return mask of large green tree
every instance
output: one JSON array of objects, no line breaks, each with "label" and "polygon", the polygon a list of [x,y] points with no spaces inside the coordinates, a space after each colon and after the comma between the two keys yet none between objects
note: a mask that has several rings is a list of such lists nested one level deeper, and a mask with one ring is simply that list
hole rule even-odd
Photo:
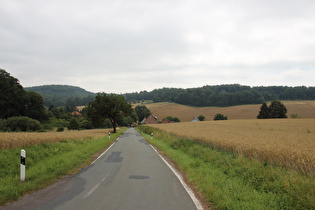
[{"label": "large green tree", "polygon": [[135,107],[135,111],[140,121],[144,120],[143,119],[148,117],[151,113],[151,112],[146,106],[142,105],[139,105]]},{"label": "large green tree", "polygon": [[23,88],[20,84],[18,80],[10,75],[11,74],[2,69],[0,69],[0,118],[7,118],[9,117],[22,115],[22,114],[24,107],[24,98],[25,92]]},{"label": "large green tree", "polygon": [[43,104],[44,104],[43,98],[37,93],[32,91],[27,91],[24,96],[24,106],[23,115],[31,118],[36,119],[40,121],[43,120],[47,120],[48,118]]},{"label": "large green tree", "polygon": [[0,110],[0,118],[8,118],[14,116],[26,116],[38,120],[42,120],[47,119],[46,113],[43,105],[43,101],[42,97],[38,94],[34,92],[29,92],[25,91],[21,85],[20,86],[19,80],[10,75],[6,70],[0,69]]},{"label": "large green tree", "polygon": [[286,112],[287,114],[287,109],[284,104],[279,101],[272,101],[269,107],[269,118],[287,118]]},{"label": "large green tree", "polygon": [[269,109],[266,103],[263,103],[260,109],[259,113],[257,117],[257,119],[265,119],[269,118]]},{"label": "large green tree", "polygon": [[131,106],[122,95],[113,94],[99,93],[98,93],[93,101],[89,103],[87,109],[87,113],[88,117],[93,121],[91,122],[100,122],[106,118],[108,118],[112,124],[114,131],[112,132],[116,133],[117,121],[121,116],[127,116],[131,114],[132,112],[132,108]]}]

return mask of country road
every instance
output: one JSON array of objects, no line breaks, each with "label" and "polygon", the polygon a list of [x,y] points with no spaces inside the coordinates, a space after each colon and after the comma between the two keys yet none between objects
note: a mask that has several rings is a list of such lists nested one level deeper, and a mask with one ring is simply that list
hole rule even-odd
[{"label": "country road", "polygon": [[154,150],[138,133],[135,129],[130,128],[101,156],[89,166],[74,175],[68,177],[47,188],[26,196],[19,201],[9,204],[1,209],[9,209],[60,209],[75,210],[84,209],[135,210],[148,209],[155,210],[190,210],[197,209],[196,205],[193,200],[179,180],[172,171]]}]

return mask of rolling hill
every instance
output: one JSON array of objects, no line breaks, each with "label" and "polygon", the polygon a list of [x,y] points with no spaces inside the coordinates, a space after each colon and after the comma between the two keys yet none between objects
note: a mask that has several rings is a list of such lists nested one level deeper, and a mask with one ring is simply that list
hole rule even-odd
[{"label": "rolling hill", "polygon": [[[162,121],[166,116],[170,116],[177,117],[183,122],[187,122],[191,121],[193,117],[198,117],[199,115],[203,115],[207,118],[204,120],[213,120],[214,114],[221,113],[229,117],[227,119],[255,119],[259,112],[261,104],[249,105],[243,105],[227,107],[195,107],[182,105],[174,103],[161,102],[157,103],[145,104],[146,107],[151,110],[152,113],[157,116],[159,121]],[[315,100],[307,101],[281,101],[286,106],[288,111],[287,115],[290,119],[291,114],[296,114],[300,118],[315,118]]]},{"label": "rolling hill", "polygon": [[44,100],[44,104],[47,106],[53,105],[56,106],[65,106],[70,105],[74,100],[76,105],[85,105],[90,101],[94,99],[95,93],[87,91],[84,89],[76,86],[64,85],[42,85],[44,86],[39,86],[29,87],[23,88],[27,91],[32,91],[36,92],[42,96]]}]

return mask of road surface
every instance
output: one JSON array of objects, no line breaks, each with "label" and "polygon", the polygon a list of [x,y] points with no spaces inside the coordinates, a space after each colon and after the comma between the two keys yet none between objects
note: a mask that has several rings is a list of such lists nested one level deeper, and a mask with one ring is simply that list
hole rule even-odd
[{"label": "road surface", "polygon": [[130,128],[98,159],[89,166],[82,170],[77,174],[66,178],[47,188],[26,196],[20,200],[4,207],[3,210],[8,209],[51,209],[74,210],[84,209],[135,210],[145,209],[170,210],[190,210],[197,209],[196,205],[176,176],[149,144],[139,135],[135,129]]}]

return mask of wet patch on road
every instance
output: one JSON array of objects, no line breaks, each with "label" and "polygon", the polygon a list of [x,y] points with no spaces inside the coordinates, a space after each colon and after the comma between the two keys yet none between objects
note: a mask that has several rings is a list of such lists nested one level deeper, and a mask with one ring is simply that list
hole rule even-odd
[{"label": "wet patch on road", "polygon": [[130,174],[129,179],[135,179],[139,180],[144,179],[149,179],[150,177],[149,176],[141,175],[131,175]]},{"label": "wet patch on road", "polygon": [[117,152],[112,152],[111,155],[108,156],[105,162],[110,162],[114,163],[117,162],[121,162],[123,161],[123,157],[119,156],[121,155],[121,152],[119,152],[115,151]]},{"label": "wet patch on road", "polygon": [[146,140],[142,139],[141,139],[137,141],[141,142],[139,143],[145,143],[143,144],[149,145],[149,144]]}]

